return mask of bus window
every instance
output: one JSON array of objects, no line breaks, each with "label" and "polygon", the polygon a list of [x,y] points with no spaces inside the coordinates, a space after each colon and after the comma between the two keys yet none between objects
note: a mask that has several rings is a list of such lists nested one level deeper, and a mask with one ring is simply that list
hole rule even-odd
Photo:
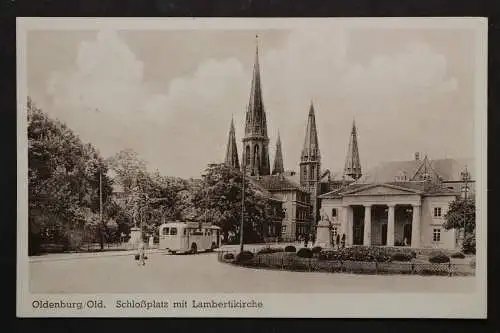
[{"label": "bus window", "polygon": [[177,235],[177,228],[172,228],[174,227],[170,228],[170,235]]},{"label": "bus window", "polygon": [[169,233],[169,228],[167,227],[165,228],[163,228],[162,235],[168,235]]},{"label": "bus window", "polygon": [[185,237],[187,233],[187,229],[185,227],[183,230],[183,234]]}]

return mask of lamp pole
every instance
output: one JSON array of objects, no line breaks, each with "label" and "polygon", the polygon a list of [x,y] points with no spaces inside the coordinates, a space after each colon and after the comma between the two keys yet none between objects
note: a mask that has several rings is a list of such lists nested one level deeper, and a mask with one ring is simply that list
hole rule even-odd
[{"label": "lamp pole", "polygon": [[242,169],[242,211],[240,229],[240,253],[243,252],[244,246],[243,238],[244,232],[244,225],[245,205],[245,165],[243,162]]}]

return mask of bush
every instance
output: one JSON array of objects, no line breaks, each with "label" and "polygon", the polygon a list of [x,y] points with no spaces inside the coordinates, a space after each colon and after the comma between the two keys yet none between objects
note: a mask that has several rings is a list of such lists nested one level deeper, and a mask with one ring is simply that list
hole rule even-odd
[{"label": "bush", "polygon": [[281,252],[285,251],[281,248],[277,248],[265,247],[258,251],[258,254],[269,254],[274,253]]},{"label": "bush", "polygon": [[475,235],[468,234],[465,238],[462,245],[463,251],[466,254],[476,254],[476,244]]},{"label": "bush", "polygon": [[322,250],[323,249],[319,246],[316,246],[312,248],[312,252],[313,254],[317,254],[321,252]]},{"label": "bush", "polygon": [[413,257],[411,254],[405,253],[394,253],[393,255],[392,253],[390,260],[393,261],[399,261],[404,262],[411,261]]},{"label": "bush", "polygon": [[307,248],[302,248],[297,252],[297,256],[303,258],[312,258],[313,256],[313,251],[311,249]]},{"label": "bush", "polygon": [[465,255],[464,254],[460,252],[456,252],[457,253],[450,254],[452,255],[449,257],[454,258],[464,259],[465,257]]},{"label": "bush", "polygon": [[238,262],[242,262],[247,261],[252,259],[253,257],[254,256],[252,252],[248,251],[244,251],[240,253],[236,256],[236,261]]},{"label": "bush", "polygon": [[223,259],[228,260],[233,260],[234,258],[234,254],[232,253],[226,253],[225,255],[224,253]]},{"label": "bush", "polygon": [[449,263],[450,261],[450,257],[449,257],[443,252],[434,252],[429,255],[429,262],[434,263]]},{"label": "bush", "polygon": [[284,251],[287,252],[296,252],[296,250],[295,246],[291,245],[287,245],[289,246],[286,246]]}]

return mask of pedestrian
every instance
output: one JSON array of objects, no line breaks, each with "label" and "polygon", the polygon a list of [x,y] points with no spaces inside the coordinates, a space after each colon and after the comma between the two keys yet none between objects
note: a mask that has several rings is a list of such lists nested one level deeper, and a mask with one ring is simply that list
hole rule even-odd
[{"label": "pedestrian", "polygon": [[138,261],[138,265],[140,265],[144,266],[145,264],[145,245],[142,239],[141,239],[139,243],[138,249],[136,257]]},{"label": "pedestrian", "polygon": [[340,234],[337,234],[336,237],[336,241],[337,249],[341,248],[340,247]]},{"label": "pedestrian", "polygon": [[304,247],[306,247],[307,249],[309,241],[309,236],[307,233],[304,238]]}]

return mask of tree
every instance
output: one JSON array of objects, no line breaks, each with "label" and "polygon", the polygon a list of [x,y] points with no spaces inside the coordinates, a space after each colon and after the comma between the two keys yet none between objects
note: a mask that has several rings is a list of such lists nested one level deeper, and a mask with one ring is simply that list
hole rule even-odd
[{"label": "tree", "polygon": [[66,246],[70,246],[72,236],[82,230],[89,217],[88,208],[93,213],[99,212],[99,173],[102,172],[103,190],[103,197],[104,201],[111,193],[111,181],[106,175],[107,169],[103,160],[97,151],[92,145],[83,143],[75,133],[62,122],[52,119],[40,109],[28,98],[27,105],[28,127],[28,190],[29,212],[29,248],[31,254],[37,253],[40,243],[49,240]]},{"label": "tree", "polygon": [[449,204],[448,212],[445,215],[445,222],[444,226],[447,230],[452,229],[456,229],[463,234],[462,250],[467,253],[475,253],[475,233],[476,229],[475,212],[475,200],[470,198],[458,198]]},{"label": "tree", "polygon": [[[242,174],[224,164],[212,164],[208,166],[203,177],[202,185],[195,195],[192,201],[197,208],[203,213],[197,217],[199,221],[210,220],[222,229],[226,239],[230,231],[240,234],[240,226],[242,210]],[[279,205],[279,213],[268,196],[255,184],[250,180],[246,178],[245,185],[245,211],[244,230],[246,241],[254,241],[261,240],[264,235],[264,227],[267,222],[275,220],[278,216],[282,217],[284,213]]]}]

